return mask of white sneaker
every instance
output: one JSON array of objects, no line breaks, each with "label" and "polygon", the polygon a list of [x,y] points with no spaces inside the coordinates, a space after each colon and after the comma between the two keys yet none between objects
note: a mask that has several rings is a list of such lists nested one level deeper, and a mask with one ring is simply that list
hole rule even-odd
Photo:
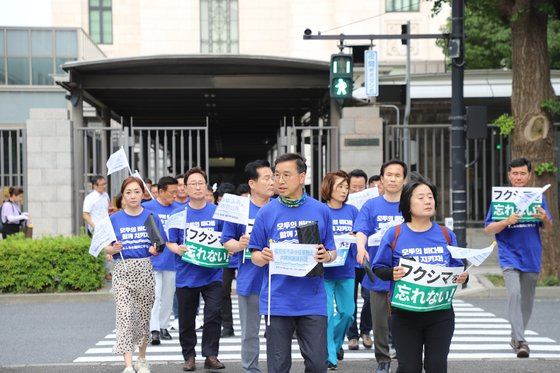
[{"label": "white sneaker", "polygon": [[203,328],[204,322],[204,316],[202,315],[197,315],[195,321],[195,329],[197,330],[201,330]]},{"label": "white sneaker", "polygon": [[135,369],[132,367],[128,367],[124,369],[122,373],[136,373]]},{"label": "white sneaker", "polygon": [[144,358],[138,358],[134,367],[136,371],[136,373],[151,373],[149,367],[147,360]]}]

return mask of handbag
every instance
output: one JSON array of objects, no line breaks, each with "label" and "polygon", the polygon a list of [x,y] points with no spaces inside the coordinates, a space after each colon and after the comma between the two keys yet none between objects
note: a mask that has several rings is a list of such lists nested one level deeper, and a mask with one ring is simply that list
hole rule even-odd
[{"label": "handbag", "polygon": [[[320,244],[320,237],[318,223],[317,221],[301,225],[296,228],[298,237],[298,242],[301,244]],[[312,277],[323,276],[324,272],[323,263],[318,263],[311,271],[307,273],[306,277]]]}]

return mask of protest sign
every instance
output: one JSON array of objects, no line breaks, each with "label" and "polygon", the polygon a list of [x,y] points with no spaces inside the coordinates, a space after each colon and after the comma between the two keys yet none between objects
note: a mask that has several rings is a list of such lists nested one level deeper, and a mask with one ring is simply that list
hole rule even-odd
[{"label": "protest sign", "polygon": [[215,211],[213,217],[215,219],[231,222],[232,223],[246,225],[248,220],[249,214],[250,198],[231,194],[225,193],[222,198]]},{"label": "protest sign", "polygon": [[458,259],[467,259],[471,263],[476,266],[478,266],[484,262],[493,251],[496,243],[494,242],[489,246],[482,249],[478,249],[462,248],[454,246],[448,245],[447,247],[452,257]]},{"label": "protest sign", "polygon": [[400,264],[406,271],[405,276],[400,280],[395,282],[394,290],[392,295],[391,304],[392,306],[411,311],[420,312],[425,312],[446,309],[450,309],[453,297],[457,289],[457,277],[464,271],[462,267],[444,267],[433,265],[419,263],[411,260],[401,259]]},{"label": "protest sign", "polygon": [[128,168],[130,174],[132,174],[127,158],[126,154],[122,145],[119,150],[112,154],[107,161],[106,164],[108,170],[107,175],[109,175],[124,168]]},{"label": "protest sign", "polygon": [[185,209],[178,212],[169,216],[166,222],[166,228],[165,226],[166,233],[169,229],[173,228],[183,230],[185,230],[187,225],[186,223],[187,215],[187,210],[185,207]]},{"label": "protest sign", "polygon": [[377,187],[372,187],[356,193],[352,193],[348,195],[348,199],[346,203],[355,206],[359,211],[364,203],[370,199],[379,196]]},{"label": "protest sign", "polygon": [[[252,232],[255,220],[256,219],[248,219],[248,222],[247,222],[245,234],[250,235]],[[251,260],[251,253],[249,249],[247,247],[244,251],[244,256],[242,261],[244,264],[245,260]]]},{"label": "protest sign", "polygon": [[504,220],[514,213],[521,213],[521,218],[517,221],[522,222],[534,221],[539,221],[531,215],[538,213],[536,207],[542,207],[542,193],[550,186],[548,185],[543,188],[523,187],[492,187],[492,202],[491,219],[497,221]]},{"label": "protest sign", "polygon": [[404,222],[404,218],[400,216],[396,216],[393,220],[386,222],[380,222],[378,225],[378,229],[375,233],[368,237],[368,241],[367,242],[368,246],[379,246],[381,241],[381,240],[389,228],[400,224]]},{"label": "protest sign", "polygon": [[273,256],[274,260],[269,263],[269,270],[270,274],[279,274],[298,277],[303,277],[317,265],[317,263],[314,256],[317,250],[317,245],[313,244],[304,244],[280,242],[272,242],[270,248],[273,252]]},{"label": "protest sign", "polygon": [[350,245],[356,242],[355,236],[348,234],[344,234],[340,235],[335,235],[334,238],[336,247],[337,255],[336,259],[329,263],[323,263],[324,267],[335,267],[344,266],[350,249]]},{"label": "protest sign", "polygon": [[89,250],[89,254],[94,255],[92,256],[97,257],[103,248],[118,240],[117,239],[114,230],[109,217],[107,216],[98,223],[95,227]]},{"label": "protest sign", "polygon": [[229,264],[229,252],[220,244],[221,232],[217,232],[199,228],[189,227],[185,236],[185,244],[188,250],[188,251],[183,254],[181,259],[186,262],[197,265],[209,268],[226,268]]}]

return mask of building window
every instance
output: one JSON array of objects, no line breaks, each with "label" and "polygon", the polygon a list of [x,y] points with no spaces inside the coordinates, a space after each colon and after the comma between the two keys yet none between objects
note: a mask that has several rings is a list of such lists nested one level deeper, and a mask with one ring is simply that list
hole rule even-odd
[{"label": "building window", "polygon": [[201,0],[200,3],[201,47],[201,53],[239,53],[238,19],[238,0]]},{"label": "building window", "polygon": [[30,84],[29,48],[28,31],[20,30],[7,30],[7,76],[9,85],[26,85]]},{"label": "building window", "polygon": [[418,12],[419,10],[420,0],[386,0],[386,12]]},{"label": "building window", "polygon": [[89,25],[90,35],[94,42],[98,44],[113,44],[112,29],[112,0],[89,0]]},{"label": "building window", "polygon": [[4,30],[0,30],[0,85],[4,85],[6,84],[5,57],[5,32]]}]

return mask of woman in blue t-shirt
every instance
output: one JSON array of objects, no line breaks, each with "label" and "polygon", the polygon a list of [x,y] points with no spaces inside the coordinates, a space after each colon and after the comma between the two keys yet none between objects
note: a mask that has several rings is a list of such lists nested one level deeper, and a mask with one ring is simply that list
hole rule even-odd
[{"label": "woman in blue t-shirt", "polygon": [[[354,288],[356,244],[341,243],[340,246],[337,242],[337,258],[345,258],[344,262],[335,266],[324,265],[324,280],[327,298],[328,324],[327,328],[328,366],[329,370],[337,369],[337,357],[342,358],[343,354],[342,345],[344,341],[344,337],[353,320],[354,308],[354,300],[353,296]],[[356,207],[345,203],[348,199],[350,176],[345,172],[341,170],[326,174],[322,182],[321,189],[322,198],[325,200],[333,221],[333,235],[338,235],[351,233],[353,224],[358,212]],[[336,315],[334,306],[336,302]]]},{"label": "woman in blue t-shirt", "polygon": [[[115,261],[112,282],[116,305],[116,342],[113,348],[113,354],[123,354],[125,365],[124,373],[146,373],[150,372],[145,356],[146,348],[150,338],[149,322],[155,294],[154,289],[155,282],[153,269],[150,257],[158,254],[155,245],[151,245],[144,223],[150,214],[141,204],[144,188],[143,183],[138,179],[132,176],[125,179],[122,184],[121,190],[125,207],[110,217],[117,241],[105,247],[106,254],[112,255]],[[162,236],[166,240],[164,229],[158,217],[153,215]],[[132,354],[139,345],[139,357],[133,369]]]},{"label": "woman in blue t-shirt", "polygon": [[[399,263],[400,258],[412,259],[418,262],[447,267],[462,267],[464,263],[451,257],[446,245],[456,245],[456,237],[452,232],[432,221],[437,205],[437,189],[429,180],[418,178],[403,186],[399,207],[405,222],[399,226],[390,228],[383,237],[377,253],[373,261],[373,267],[376,275],[384,280],[392,280],[390,294],[392,295],[395,283],[405,277],[405,270]],[[455,325],[453,309],[450,305],[448,309],[420,312],[411,311],[391,306],[393,336],[396,346],[398,361],[398,372],[422,372],[422,353],[424,349],[424,368],[426,372],[447,372],[447,358]],[[468,272],[463,272],[456,278],[456,284],[464,284],[468,278]]]}]

